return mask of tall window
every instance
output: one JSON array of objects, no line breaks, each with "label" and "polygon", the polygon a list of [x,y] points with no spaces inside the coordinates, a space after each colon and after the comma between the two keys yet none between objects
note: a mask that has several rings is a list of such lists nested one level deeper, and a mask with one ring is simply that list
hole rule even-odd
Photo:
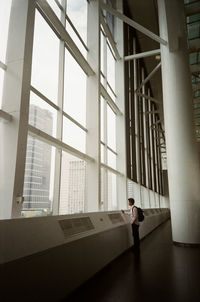
[{"label": "tall window", "polygon": [[38,11],[36,9],[35,20],[34,37],[33,48],[32,71],[32,77],[31,82],[32,86],[38,90],[46,97],[54,103],[57,104],[58,90],[58,76],[59,54],[59,40],[53,31]]},{"label": "tall window", "polygon": [[5,1],[0,1],[0,109],[2,106],[2,99],[3,89],[4,75],[6,68],[6,54],[7,44],[9,25],[10,16],[11,6],[12,0],[9,0]]},{"label": "tall window", "polygon": [[[30,133],[27,144],[26,166],[25,170],[24,189],[25,200],[22,213],[23,216],[33,216],[55,214],[65,214],[83,212],[85,205],[85,176],[86,162],[82,159],[86,150],[86,84],[87,76],[83,70],[80,61],[80,57],[75,55],[72,49],[68,49],[68,40],[63,43],[56,34],[45,18],[36,9],[35,20],[32,65],[29,117]],[[75,43],[75,49],[80,43],[87,53],[86,41],[87,37],[87,1],[66,1],[65,8],[53,0],[49,0],[48,3],[62,23]],[[36,139],[33,135],[32,131],[38,134],[37,130],[41,131]],[[56,149],[52,144],[52,138],[56,138]],[[68,149],[73,155],[67,152]]]}]

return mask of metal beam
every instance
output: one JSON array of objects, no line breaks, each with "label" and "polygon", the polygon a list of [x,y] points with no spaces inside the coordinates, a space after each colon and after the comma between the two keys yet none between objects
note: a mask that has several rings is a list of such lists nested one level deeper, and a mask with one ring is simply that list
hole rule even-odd
[{"label": "metal beam", "polygon": [[151,127],[160,123],[161,123],[162,120],[160,119],[158,120],[154,123],[151,125]]},{"label": "metal beam", "polygon": [[157,128],[158,127],[156,127],[152,125],[149,127],[158,132],[165,133],[165,131]]},{"label": "metal beam", "polygon": [[100,15],[100,20],[104,31],[112,47],[114,53],[117,60],[120,60],[121,58],[119,54],[118,50],[116,46],[116,42],[115,42],[108,26],[104,19],[105,18],[101,15],[103,14]]},{"label": "metal beam", "polygon": [[155,73],[159,70],[161,66],[161,61],[152,71],[148,76],[144,79],[136,90],[139,91],[144,84],[145,86],[145,83],[149,81]]},{"label": "metal beam", "polygon": [[149,30],[139,24],[131,19],[127,17],[123,14],[114,9],[107,5],[105,5],[102,1],[101,3],[101,7],[107,11],[111,14],[117,17],[127,24],[131,26],[137,30],[141,32],[150,38],[161,44],[166,45],[167,45],[167,41],[164,40],[155,34],[153,33]]},{"label": "metal beam", "polygon": [[12,115],[11,115],[8,113],[2,110],[0,110],[0,119],[5,119],[3,120],[11,121],[12,119]]},{"label": "metal beam", "polygon": [[154,98],[149,96],[145,94],[143,94],[139,92],[136,91],[135,93],[139,96],[140,96],[148,100],[150,100],[155,103],[161,104],[161,102],[160,102]]},{"label": "metal beam", "polygon": [[152,56],[159,54],[160,54],[160,49],[155,49],[157,50],[153,50],[141,53],[131,55],[127,56],[124,57],[125,62],[126,61],[142,58]]},{"label": "metal beam", "polygon": [[154,110],[156,111],[147,111],[146,114],[153,114],[160,113],[160,111],[158,110]]},{"label": "metal beam", "polygon": [[3,68],[1,69],[6,70],[7,68],[7,67],[4,63],[0,61],[0,68]]},{"label": "metal beam", "polygon": [[44,18],[48,21],[49,25],[53,28],[54,32],[58,34],[58,35],[66,44],[67,48],[76,60],[77,62],[85,72],[88,76],[94,75],[95,73],[94,72],[78,48],[75,43],[66,30],[63,25],[54,12],[46,0],[37,0],[37,7],[42,14]]}]

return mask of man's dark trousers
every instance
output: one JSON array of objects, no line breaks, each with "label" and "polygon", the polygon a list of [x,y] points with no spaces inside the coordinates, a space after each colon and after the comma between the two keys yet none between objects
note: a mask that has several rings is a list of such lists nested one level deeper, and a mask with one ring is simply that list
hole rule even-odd
[{"label": "man's dark trousers", "polygon": [[139,248],[140,246],[139,231],[139,225],[133,223],[132,226],[132,231],[134,242],[134,248]]}]

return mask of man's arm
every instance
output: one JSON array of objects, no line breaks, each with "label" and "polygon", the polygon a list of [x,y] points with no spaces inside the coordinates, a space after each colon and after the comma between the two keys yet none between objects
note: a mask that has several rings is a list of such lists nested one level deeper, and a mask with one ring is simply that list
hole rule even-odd
[{"label": "man's arm", "polygon": [[130,210],[124,211],[125,210],[121,210],[122,213],[127,215],[131,216],[131,214]]}]

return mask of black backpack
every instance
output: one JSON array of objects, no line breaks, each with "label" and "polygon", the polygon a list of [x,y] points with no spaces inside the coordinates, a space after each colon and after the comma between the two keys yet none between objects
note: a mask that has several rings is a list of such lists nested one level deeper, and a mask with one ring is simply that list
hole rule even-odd
[{"label": "black backpack", "polygon": [[138,218],[139,222],[142,222],[143,221],[145,217],[144,218],[143,210],[141,208],[137,207],[136,206],[138,213]]}]

